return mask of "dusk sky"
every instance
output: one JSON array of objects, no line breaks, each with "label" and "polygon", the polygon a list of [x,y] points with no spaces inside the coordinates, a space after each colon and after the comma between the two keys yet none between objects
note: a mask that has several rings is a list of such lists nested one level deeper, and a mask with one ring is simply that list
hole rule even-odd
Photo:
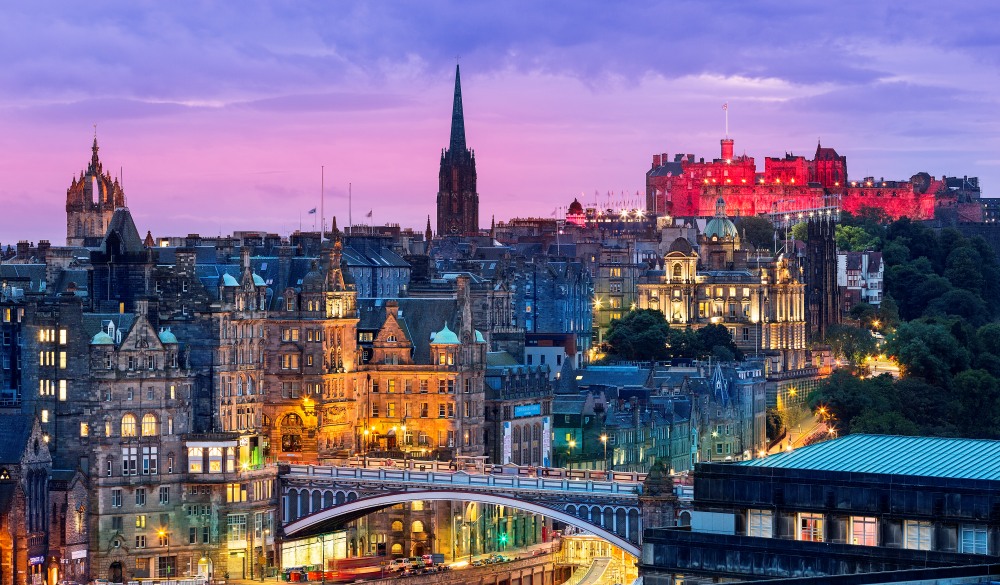
[{"label": "dusk sky", "polygon": [[88,161],[95,123],[104,164],[122,179],[139,230],[158,236],[257,230],[286,233],[313,224],[307,210],[320,205],[320,166],[326,167],[326,214],[346,226],[348,182],[353,183],[355,224],[372,209],[374,221],[421,228],[434,212],[440,151],[448,142],[456,57],[461,64],[468,145],[476,151],[482,227],[513,216],[548,216],[577,197],[592,203],[595,193],[644,191],[644,175],[656,151],[718,157],[725,101],[737,151],[762,159],[791,152],[813,156],[818,139],[847,157],[850,178],[906,179],[915,173],[980,176],[986,197],[1000,188],[1000,27],[1000,2],[710,2],[437,2],[433,1],[117,2],[68,1],[9,3],[0,22],[0,244],[43,239],[65,244],[65,192]]}]

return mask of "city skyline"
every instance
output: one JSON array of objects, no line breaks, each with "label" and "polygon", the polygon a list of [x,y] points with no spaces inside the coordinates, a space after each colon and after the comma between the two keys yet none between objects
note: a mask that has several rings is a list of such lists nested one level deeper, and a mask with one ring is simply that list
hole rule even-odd
[{"label": "city skyline", "polygon": [[547,216],[576,197],[641,192],[653,152],[687,153],[714,158],[724,132],[723,103],[729,103],[729,121],[737,152],[761,158],[789,152],[810,155],[819,139],[848,157],[851,179],[868,175],[903,180],[916,173],[980,176],[987,197],[1000,177],[996,124],[991,116],[998,73],[996,33],[967,27],[969,22],[988,21],[987,6],[953,7],[949,14],[918,4],[889,9],[850,3],[834,10],[765,2],[744,6],[686,3],[637,8],[590,4],[495,6],[471,10],[460,4],[298,4],[293,8],[260,3],[233,10],[227,6],[175,5],[154,8],[106,3],[95,7],[64,4],[57,19],[32,6],[10,9],[0,47],[9,66],[0,74],[4,184],[0,188],[0,241],[5,246],[19,239],[63,241],[62,217],[66,188],[87,162],[95,123],[104,167],[121,178],[139,229],[157,236],[259,229],[282,233],[313,226],[308,210],[320,206],[320,167],[325,165],[326,215],[346,226],[348,182],[353,184],[353,221],[393,222],[420,229],[434,212],[439,151],[447,147],[455,60],[461,62],[468,145],[477,152],[481,224],[514,216]]}]

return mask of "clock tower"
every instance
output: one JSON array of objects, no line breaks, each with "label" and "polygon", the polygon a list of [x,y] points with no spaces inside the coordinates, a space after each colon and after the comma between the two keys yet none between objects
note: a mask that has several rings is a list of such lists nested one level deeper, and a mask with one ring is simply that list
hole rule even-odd
[{"label": "clock tower", "polygon": [[449,147],[442,151],[439,178],[439,191],[437,197],[437,237],[454,236],[472,236],[479,235],[477,182],[474,152],[466,147],[466,142],[459,68],[456,64],[455,86],[450,141]]}]

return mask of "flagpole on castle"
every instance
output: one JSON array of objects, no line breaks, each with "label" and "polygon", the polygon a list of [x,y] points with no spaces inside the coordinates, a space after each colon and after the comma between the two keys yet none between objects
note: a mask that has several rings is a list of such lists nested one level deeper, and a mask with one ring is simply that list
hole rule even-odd
[{"label": "flagpole on castle", "polygon": [[349,214],[348,225],[350,230],[354,229],[353,228],[352,217],[352,184],[353,183],[349,182]]},{"label": "flagpole on castle", "polygon": [[727,102],[723,104],[722,109],[724,110],[725,116],[725,136],[727,139],[729,138],[728,133],[728,102]]},{"label": "flagpole on castle", "polygon": [[322,245],[324,237],[325,225],[325,165],[321,165],[321,205],[320,238],[320,244]]}]

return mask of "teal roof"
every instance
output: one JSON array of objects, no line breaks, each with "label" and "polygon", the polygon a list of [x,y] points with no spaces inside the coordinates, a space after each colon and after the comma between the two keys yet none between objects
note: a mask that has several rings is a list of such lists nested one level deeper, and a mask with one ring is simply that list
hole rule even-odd
[{"label": "teal roof", "polygon": [[235,277],[227,273],[225,273],[222,278],[224,288],[225,287],[238,287],[239,284]]},{"label": "teal roof", "polygon": [[256,273],[253,273],[252,275],[254,286],[266,286],[266,283],[262,277]]},{"label": "teal roof", "polygon": [[815,444],[764,458],[741,462],[736,464],[751,467],[900,475],[963,479],[1000,480],[1000,441],[992,440],[891,436],[857,434]]},{"label": "teal roof", "polygon": [[114,343],[113,339],[107,332],[101,331],[92,338],[91,345],[113,345]]},{"label": "teal roof", "polygon": [[444,328],[434,335],[431,342],[435,344],[458,344],[460,343],[457,335],[449,329],[447,323],[445,323]]},{"label": "teal roof", "polygon": [[486,341],[483,335],[479,330],[475,330],[475,339],[476,343],[486,343]]},{"label": "teal roof", "polygon": [[738,231],[734,223],[726,217],[715,217],[707,223],[705,230],[705,236],[710,238],[716,236],[720,238],[731,237],[737,237]]},{"label": "teal roof", "polygon": [[167,328],[159,333],[158,336],[161,343],[166,344],[177,344],[178,341],[175,335]]}]

